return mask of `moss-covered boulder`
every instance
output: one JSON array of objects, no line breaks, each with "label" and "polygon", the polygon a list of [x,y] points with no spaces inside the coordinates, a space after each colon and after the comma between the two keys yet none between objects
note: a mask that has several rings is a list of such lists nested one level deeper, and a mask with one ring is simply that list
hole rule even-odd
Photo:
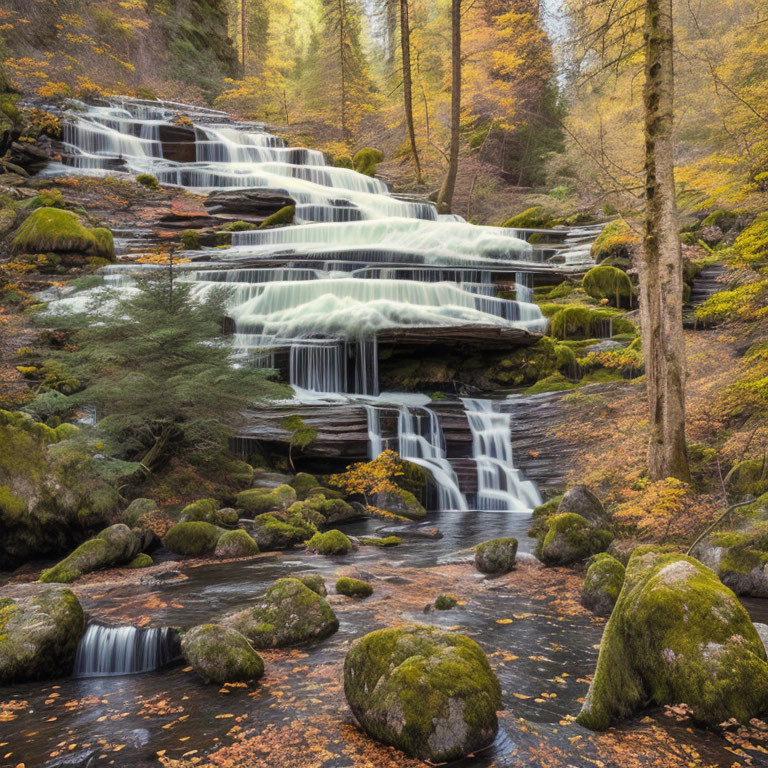
[{"label": "moss-covered boulder", "polygon": [[239,530],[228,531],[222,534],[216,543],[215,556],[221,558],[233,558],[253,556],[259,553],[259,548],[255,540],[244,530],[238,529]]},{"label": "moss-covered boulder", "polygon": [[499,682],[480,646],[468,637],[430,627],[416,626],[375,631],[355,641],[346,656],[344,667],[344,691],[351,709],[364,731],[374,739],[401,749],[410,756],[436,763],[459,759],[491,743],[498,730],[497,711],[501,709],[501,690]]},{"label": "moss-covered boulder", "polygon": [[244,636],[232,628],[216,624],[207,624],[194,627],[183,635],[180,649],[185,659],[205,682],[223,683],[256,680],[264,675],[264,666],[262,658],[252,647]]},{"label": "moss-covered boulder", "polygon": [[511,537],[491,540],[480,544],[475,549],[475,566],[480,572],[488,574],[502,574],[514,570],[518,545],[517,539]]},{"label": "moss-covered boulder", "polygon": [[229,507],[225,507],[217,510],[214,516],[214,524],[227,529],[232,529],[237,527],[239,520],[239,515],[236,509]]},{"label": "moss-covered boulder", "polygon": [[547,565],[569,565],[584,561],[593,555],[604,551],[612,541],[613,535],[608,529],[594,526],[586,518],[574,513],[556,514],[548,520],[546,533],[539,541],[535,551],[536,556]]},{"label": "moss-covered boulder", "polygon": [[275,488],[256,488],[243,491],[237,495],[235,505],[237,509],[242,510],[244,516],[253,516],[273,511],[284,511],[297,501],[296,491],[290,485],[282,485]]},{"label": "moss-covered boulder", "polygon": [[623,588],[604,632],[595,674],[577,722],[592,730],[603,730],[632,715],[645,706],[686,703],[698,721],[713,726],[732,718],[744,723],[768,711],[768,666],[765,649],[746,611],[731,590],[721,584],[714,573],[693,558],[645,549],[634,553],[628,564]]},{"label": "moss-covered boulder", "polygon": [[151,556],[145,553],[141,553],[128,563],[127,568],[132,569],[139,569],[143,568],[150,567],[155,564]]},{"label": "moss-covered boulder", "polygon": [[605,552],[596,555],[587,571],[582,589],[581,598],[582,605],[599,616],[609,616],[611,613],[620,593],[625,577],[625,567],[620,561]]},{"label": "moss-covered boulder", "polygon": [[641,236],[636,232],[623,220],[619,219],[606,225],[592,246],[591,255],[597,264],[605,263],[625,270],[631,267],[634,256],[641,244]]},{"label": "moss-covered boulder", "polygon": [[726,477],[726,487],[733,496],[740,498],[751,496],[758,497],[768,492],[768,463],[762,460],[747,459],[735,464]]},{"label": "moss-covered boulder", "polygon": [[565,340],[582,340],[619,334],[627,334],[636,335],[638,329],[630,320],[613,310],[605,309],[594,309],[581,305],[566,305],[550,318],[549,334],[556,339]]},{"label": "moss-covered boulder", "polygon": [[372,504],[375,507],[396,515],[414,520],[420,520],[426,517],[426,510],[414,495],[414,494],[403,489],[389,491],[381,491],[373,497]]},{"label": "moss-covered boulder", "polygon": [[588,486],[582,484],[570,485],[561,497],[557,506],[557,514],[578,514],[593,523],[607,523],[608,516],[602,502]]},{"label": "moss-covered boulder", "polygon": [[314,592],[323,597],[327,596],[327,589],[324,580],[319,574],[313,573],[300,573],[294,577]]},{"label": "moss-covered boulder", "polygon": [[552,213],[542,206],[533,206],[509,218],[502,226],[506,228],[523,229],[544,229],[551,228],[554,217]]},{"label": "moss-covered boulder", "polygon": [[158,505],[153,499],[145,498],[138,498],[133,500],[121,515],[120,521],[131,528],[143,528],[149,517],[158,511]]},{"label": "moss-covered boulder", "polygon": [[319,525],[326,524],[332,524],[352,519],[359,516],[358,512],[348,503],[342,499],[336,498],[327,498],[323,495],[318,494],[310,497],[303,501],[298,501],[289,508],[289,513],[297,513],[309,521]]},{"label": "moss-covered boulder", "polygon": [[322,491],[322,486],[314,475],[303,472],[299,472],[289,484],[293,487],[296,493],[297,499],[301,501],[311,496],[313,491]]},{"label": "moss-covered boulder", "polygon": [[79,602],[75,595],[67,588],[49,585],[30,597],[13,598],[0,598],[0,684],[4,684],[58,677],[71,673],[78,645],[85,631],[85,617]]},{"label": "moss-covered boulder", "polygon": [[85,542],[63,560],[51,568],[43,571],[40,577],[41,582],[71,583],[80,576],[93,571],[128,564],[141,550],[141,540],[126,525],[119,523],[109,527],[93,538]]},{"label": "moss-covered boulder", "polygon": [[363,546],[372,546],[382,548],[387,548],[397,546],[401,544],[403,540],[401,537],[395,536],[389,536],[384,538],[368,537],[361,537],[358,542]]},{"label": "moss-covered boulder", "polygon": [[143,173],[137,175],[136,178],[137,183],[148,189],[153,190],[158,190],[161,188],[157,178],[151,174]]},{"label": "moss-covered boulder", "polygon": [[179,518],[179,522],[207,522],[212,524],[216,524],[215,516],[219,506],[218,502],[214,499],[200,499],[188,505],[182,509]]},{"label": "moss-covered boulder", "polygon": [[12,250],[17,253],[45,253],[49,252],[62,253],[70,252],[91,253],[96,247],[96,241],[91,230],[85,227],[76,214],[56,208],[44,207],[34,211],[18,229],[12,242]]},{"label": "moss-covered boulder", "polygon": [[163,539],[163,544],[166,549],[174,554],[190,556],[197,556],[212,553],[215,549],[221,534],[220,530],[212,524],[200,521],[194,522],[182,522],[172,526]]},{"label": "moss-covered boulder", "polygon": [[94,243],[91,252],[94,256],[110,261],[114,261],[116,257],[113,234],[108,228],[102,227],[97,227],[90,230]]},{"label": "moss-covered boulder", "polygon": [[361,598],[369,597],[374,591],[372,586],[367,582],[349,577],[340,577],[335,584],[337,593],[350,597]]},{"label": "moss-covered boulder", "polygon": [[239,631],[257,648],[277,648],[325,638],[337,631],[339,625],[337,617],[325,599],[297,579],[285,578],[277,581],[271,586],[262,600],[252,607],[226,617],[222,623]]},{"label": "moss-covered boulder", "polygon": [[378,164],[384,160],[384,153],[376,148],[366,147],[358,151],[352,158],[354,170],[360,173],[371,177],[375,177]]},{"label": "moss-covered boulder", "polygon": [[586,273],[582,281],[582,287],[589,296],[597,300],[607,300],[617,307],[629,304],[633,293],[632,283],[626,272],[615,267],[603,264],[593,268]]},{"label": "moss-covered boulder", "polygon": [[354,550],[354,546],[351,540],[341,531],[334,529],[323,533],[319,532],[314,534],[312,538],[307,542],[308,549],[318,554],[329,556],[338,555],[346,555]]},{"label": "moss-covered boulder", "polygon": [[317,531],[315,524],[307,520],[301,514],[283,513],[276,512],[258,515],[253,521],[241,520],[240,525],[247,529],[257,543],[261,551],[273,551],[289,549],[302,544],[311,538]]},{"label": "moss-covered boulder", "polygon": [[449,610],[455,607],[457,604],[456,598],[451,595],[441,594],[434,600],[434,608],[437,610]]}]

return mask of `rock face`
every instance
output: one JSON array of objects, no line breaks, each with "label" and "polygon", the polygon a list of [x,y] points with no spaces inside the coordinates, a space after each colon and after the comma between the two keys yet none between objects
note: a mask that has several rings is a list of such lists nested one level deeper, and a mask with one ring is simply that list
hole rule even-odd
[{"label": "rock face", "polygon": [[514,570],[518,545],[517,539],[511,537],[491,540],[478,545],[475,550],[475,566],[480,572],[488,574],[502,574]]},{"label": "rock face", "polygon": [[196,521],[198,522],[186,522],[178,523],[170,528],[163,540],[163,544],[168,551],[181,555],[196,556],[214,552],[221,532],[216,526],[206,522]]},{"label": "rock face", "polygon": [[581,597],[582,605],[599,616],[609,616],[611,613],[623,586],[625,575],[625,566],[615,558],[605,553],[596,555],[586,574]]},{"label": "rock face", "polygon": [[239,530],[229,531],[221,535],[216,545],[215,556],[222,558],[232,558],[252,556],[259,553],[259,548],[257,544],[251,536],[246,531],[238,529]]},{"label": "rock face", "polygon": [[609,530],[593,526],[586,518],[574,513],[556,514],[547,521],[547,531],[539,541],[534,553],[545,565],[568,565],[583,561],[595,554],[604,551],[610,543],[613,537]]},{"label": "rock face", "polygon": [[182,639],[181,648],[184,658],[204,681],[218,683],[246,681],[262,678],[264,672],[264,665],[260,656],[251,646],[243,635],[233,629],[215,624],[208,624],[195,627],[185,634]]},{"label": "rock face", "polygon": [[105,529],[95,537],[85,542],[63,560],[51,568],[43,571],[39,580],[45,582],[71,583],[81,575],[97,570],[126,564],[132,561],[141,550],[142,540],[125,525],[118,523]]},{"label": "rock face", "polygon": [[164,159],[182,163],[193,163],[196,159],[196,138],[194,128],[162,124],[159,127],[159,138],[162,145],[162,151]]},{"label": "rock face", "polygon": [[325,638],[337,631],[339,625],[337,617],[325,599],[297,579],[287,578],[276,581],[257,605],[226,617],[222,623],[239,631],[257,648],[277,648]]},{"label": "rock face", "polygon": [[721,584],[714,573],[693,558],[642,548],[632,556],[626,570],[625,584],[604,632],[595,675],[577,722],[592,730],[603,730],[633,714],[648,704],[657,705],[687,703],[700,723],[715,725],[731,718],[744,722],[768,710],[768,666],[765,649],[747,613],[731,590]]},{"label": "rock face", "polygon": [[259,219],[265,219],[287,206],[295,205],[295,201],[290,197],[256,189],[216,191],[210,194],[205,202],[205,207],[212,213],[220,213],[237,214]]},{"label": "rock face", "polygon": [[42,589],[32,597],[15,599],[0,599],[0,684],[57,677],[70,673],[73,666],[78,644],[85,630],[84,614],[77,598],[68,588],[50,586]]},{"label": "rock face", "polygon": [[344,667],[344,690],[349,705],[364,731],[374,739],[392,745],[417,758],[437,762],[456,760],[491,743],[498,731],[497,712],[501,707],[501,687],[480,646],[468,637],[429,627],[415,627],[378,630],[355,641],[347,655]]}]

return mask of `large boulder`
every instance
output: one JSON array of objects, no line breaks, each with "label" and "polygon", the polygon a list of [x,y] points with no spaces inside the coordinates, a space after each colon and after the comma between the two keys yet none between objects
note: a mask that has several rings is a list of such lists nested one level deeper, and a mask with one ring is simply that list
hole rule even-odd
[{"label": "large boulder", "polygon": [[323,533],[318,532],[308,541],[307,546],[309,550],[319,554],[328,556],[348,554],[354,550],[354,546],[351,540],[342,532],[334,529]]},{"label": "large boulder", "polygon": [[499,682],[480,646],[468,637],[432,627],[416,626],[375,631],[355,641],[348,652],[344,666],[344,689],[347,700],[362,729],[374,739],[399,748],[411,756],[436,763],[459,759],[491,743],[498,730],[497,711],[501,709],[501,690]]},{"label": "large boulder", "polygon": [[325,638],[337,631],[339,624],[337,617],[325,599],[297,579],[285,578],[277,581],[271,586],[262,600],[254,606],[224,618],[222,623],[239,631],[257,648],[277,648]]},{"label": "large boulder", "polygon": [[69,589],[57,586],[48,586],[29,597],[0,599],[0,684],[59,677],[71,673],[73,666],[78,644],[85,631],[85,620],[83,611],[77,598]]},{"label": "large boulder", "polygon": [[361,516],[353,506],[342,499],[336,498],[327,498],[323,495],[317,494],[302,501],[298,501],[289,508],[288,512],[299,514],[309,521],[315,524],[334,524],[356,518]]},{"label": "large boulder", "polygon": [[195,522],[184,522],[178,523],[171,527],[163,539],[163,544],[168,551],[176,554],[190,556],[199,556],[213,552],[222,533],[220,529],[207,522],[199,521]]},{"label": "large boulder", "polygon": [[304,472],[299,472],[290,482],[291,487],[293,487],[299,500],[304,500],[311,496],[313,491],[323,490],[321,485],[315,476]]},{"label": "large boulder", "polygon": [[475,566],[480,572],[488,574],[502,574],[514,570],[518,545],[517,539],[511,537],[491,540],[482,543],[475,548]]},{"label": "large boulder", "polygon": [[219,213],[236,214],[259,219],[267,218],[287,206],[295,205],[295,201],[288,196],[257,189],[238,189],[234,190],[215,191],[209,195],[204,204],[210,213]]},{"label": "large boulder", "polygon": [[256,488],[243,491],[236,496],[236,507],[243,512],[243,517],[253,517],[257,515],[273,511],[284,511],[297,501],[296,491],[290,485],[282,485],[275,488]]},{"label": "large boulder", "polygon": [[607,519],[607,514],[602,503],[594,493],[585,485],[573,485],[568,488],[561,498],[557,510],[557,514],[577,514],[593,523],[605,523]]},{"label": "large boulder", "polygon": [[724,586],[712,571],[693,558],[641,547],[628,562],[624,585],[604,632],[595,674],[577,722],[592,730],[603,730],[632,715],[645,706],[687,703],[697,721],[713,726],[732,718],[744,723],[768,710],[768,666],[765,648],[746,611],[731,590]]},{"label": "large boulder", "polygon": [[583,606],[599,616],[609,616],[611,613],[621,591],[625,576],[625,567],[620,561],[605,552],[596,555],[587,571],[582,589],[581,600]]},{"label": "large boulder", "polygon": [[612,540],[613,536],[607,529],[595,527],[586,518],[574,513],[556,514],[548,520],[546,534],[539,540],[534,554],[544,563],[551,566],[572,564],[584,561],[593,555],[605,550]]},{"label": "large boulder", "polygon": [[40,578],[41,582],[71,583],[84,574],[97,570],[123,565],[131,562],[142,549],[142,539],[124,524],[119,523],[105,529],[95,537],[83,543],[68,556],[53,567],[42,572]]},{"label": "large boulder", "polygon": [[158,505],[153,499],[145,498],[138,498],[133,500],[121,515],[120,521],[131,528],[143,528],[148,523],[149,517],[158,511]]},{"label": "large boulder", "polygon": [[426,510],[412,492],[401,489],[390,491],[382,491],[375,495],[372,500],[372,506],[392,514],[414,520],[420,520],[426,517]]},{"label": "large boulder", "polygon": [[251,646],[246,638],[234,629],[216,624],[208,624],[195,627],[184,634],[181,644],[182,653],[185,659],[205,682],[214,682],[218,684],[259,679],[264,675],[264,665],[260,656]]},{"label": "large boulder", "polygon": [[255,540],[244,530],[239,529],[232,531],[228,531],[222,534],[218,540],[215,550],[215,556],[221,558],[234,558],[252,556],[258,554],[260,550]]},{"label": "large boulder", "polygon": [[306,520],[299,514],[295,514],[290,513],[266,513],[258,516],[251,521],[246,519],[240,520],[240,526],[247,530],[257,543],[261,551],[274,551],[288,549],[302,544],[312,537],[317,531],[316,525]]}]

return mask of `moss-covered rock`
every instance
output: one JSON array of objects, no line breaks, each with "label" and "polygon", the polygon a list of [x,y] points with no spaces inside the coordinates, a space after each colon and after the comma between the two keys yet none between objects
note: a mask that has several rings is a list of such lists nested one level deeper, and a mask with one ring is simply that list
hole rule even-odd
[{"label": "moss-covered rock", "polygon": [[[581,484],[576,484],[568,487],[564,494],[560,497],[556,509],[558,514],[578,514],[594,524],[607,522],[608,516],[602,502],[588,486]],[[553,504],[554,499],[547,503]]]},{"label": "moss-covered rock", "polygon": [[637,329],[634,324],[623,316],[611,310],[593,309],[580,305],[566,305],[551,317],[549,332],[551,336],[557,339],[587,339],[622,334],[637,335]]},{"label": "moss-covered rock", "polygon": [[219,506],[218,502],[214,499],[200,499],[188,505],[182,509],[179,518],[179,522],[207,522],[212,524],[216,523],[215,516]]},{"label": "moss-covered rock", "polygon": [[97,227],[90,230],[92,236],[94,240],[94,245],[91,252],[94,256],[105,259],[109,261],[114,261],[116,257],[113,234],[108,228],[102,227]]},{"label": "moss-covered rock", "polygon": [[149,189],[154,190],[160,190],[160,185],[156,177],[150,174],[138,174],[136,177],[136,181],[141,185]]},{"label": "moss-covered rock", "polygon": [[122,565],[131,561],[139,552],[141,545],[139,538],[124,524],[118,523],[106,529],[93,538],[85,542],[63,560],[51,568],[43,571],[40,577],[41,582],[71,583],[82,575],[97,570]]},{"label": "moss-covered rock", "polygon": [[359,540],[360,544],[364,546],[373,546],[382,548],[386,548],[400,545],[403,540],[397,536],[390,536],[385,538],[365,537],[361,537]]},{"label": "moss-covered rock", "polygon": [[378,164],[384,160],[384,153],[376,148],[366,147],[358,151],[352,158],[354,170],[360,173],[371,177],[375,177]]},{"label": "moss-covered rock", "polygon": [[323,533],[319,532],[314,534],[312,538],[307,542],[308,549],[319,554],[328,556],[337,555],[344,555],[354,550],[354,546],[352,542],[345,534],[338,530],[333,529]]},{"label": "moss-covered rock", "polygon": [[612,533],[607,529],[594,526],[586,518],[574,513],[560,513],[548,519],[546,535],[540,539],[535,551],[536,556],[547,565],[568,565],[584,561],[591,556],[605,550],[613,539]]},{"label": "moss-covered rock", "polygon": [[633,287],[629,276],[622,270],[612,266],[604,265],[598,265],[587,272],[582,281],[582,287],[589,296],[597,300],[608,299],[616,308],[629,303],[633,294]]},{"label": "moss-covered rock", "polygon": [[217,624],[207,624],[194,627],[183,635],[181,646],[182,653],[185,659],[205,682],[213,682],[219,684],[260,679],[264,673],[264,664],[260,656],[251,646],[246,638],[234,629]]},{"label": "moss-covered rock", "polygon": [[181,247],[185,250],[201,250],[202,247],[199,233],[195,230],[191,229],[183,230],[180,236],[180,241]]},{"label": "moss-covered rock", "polygon": [[289,484],[294,488],[298,500],[302,501],[311,496],[313,491],[322,491],[322,486],[314,475],[300,471]]},{"label": "moss-covered rock", "polygon": [[622,219],[608,223],[596,239],[591,250],[591,255],[597,264],[606,263],[626,270],[631,266],[634,255],[641,243],[641,237]]},{"label": "moss-covered rock", "polygon": [[295,212],[295,206],[289,205],[278,210],[263,221],[260,226],[260,229],[282,226],[287,226],[293,223]]},{"label": "moss-covered rock", "polygon": [[24,681],[60,677],[71,672],[78,644],[85,631],[85,619],[83,611],[77,598],[70,590],[63,587],[51,586],[42,589],[32,596],[15,599],[0,597],[0,684],[9,684]]},{"label": "moss-covered rock", "polygon": [[134,559],[130,561],[126,567],[130,569],[138,569],[143,568],[150,567],[155,564],[151,556],[145,553],[141,553],[134,558]]},{"label": "moss-covered rock", "polygon": [[255,540],[244,530],[238,529],[223,533],[218,540],[215,550],[215,556],[221,558],[234,558],[251,556],[259,553],[259,548]]},{"label": "moss-covered rock", "polygon": [[253,607],[226,617],[223,623],[239,631],[257,648],[277,648],[325,638],[338,630],[338,619],[325,599],[297,579],[285,578],[274,582],[263,599]]},{"label": "moss-covered rock", "polygon": [[131,528],[142,528],[149,516],[158,511],[158,505],[153,499],[145,498],[138,498],[133,500],[121,515],[120,521]]},{"label": "moss-covered rock", "polygon": [[243,491],[237,495],[235,506],[249,516],[253,516],[272,511],[284,511],[297,501],[297,493],[290,485],[282,485],[275,488],[256,488]]},{"label": "moss-covered rock", "polygon": [[542,206],[533,206],[508,219],[502,226],[506,228],[523,229],[547,229],[552,227],[554,215]]},{"label": "moss-covered rock", "polygon": [[436,763],[458,759],[491,743],[498,729],[496,712],[501,709],[501,687],[478,643],[465,636],[429,627],[412,627],[378,630],[355,641],[348,652],[344,666],[344,691],[351,709],[364,731],[378,741],[395,746],[411,756]]},{"label": "moss-covered rock", "polygon": [[337,593],[350,597],[354,597],[365,598],[370,596],[374,591],[372,586],[367,582],[349,577],[340,577],[335,584]]},{"label": "moss-covered rock", "polygon": [[445,594],[441,594],[435,599],[434,604],[434,608],[437,610],[449,610],[453,608],[457,605],[457,601],[455,597]]},{"label": "moss-covered rock", "polygon": [[577,722],[592,730],[603,730],[632,715],[645,706],[686,703],[698,721],[712,726],[732,718],[744,723],[768,710],[768,666],[765,649],[747,613],[731,590],[721,584],[714,573],[693,558],[646,549],[635,552],[628,564],[623,588],[604,632],[595,675]]},{"label": "moss-covered rock", "polygon": [[586,574],[582,589],[581,600],[583,606],[599,616],[609,616],[613,609],[623,585],[625,574],[625,567],[620,561],[606,553],[600,553],[595,556]]},{"label": "moss-covered rock", "polygon": [[759,497],[768,491],[768,464],[762,460],[755,460],[749,459],[736,463],[726,477],[726,486],[729,492],[739,498],[747,496]]},{"label": "moss-covered rock", "polygon": [[373,497],[372,504],[373,506],[399,516],[408,518],[414,520],[419,520],[426,517],[426,510],[419,502],[412,492],[401,489],[390,491],[381,491]]},{"label": "moss-covered rock", "polygon": [[[492,383],[515,387],[532,384],[539,380],[556,372],[558,365],[558,353],[555,342],[549,337],[543,337],[535,345],[515,349],[492,366],[489,371],[489,377]],[[558,312],[562,305],[556,305]]]},{"label": "moss-covered rock", "polygon": [[317,525],[339,523],[359,516],[358,512],[348,503],[342,499],[334,498],[327,498],[323,495],[318,494],[293,504],[288,510],[289,514],[299,514],[309,521]]},{"label": "moss-covered rock", "polygon": [[92,253],[96,246],[96,241],[92,232],[82,224],[77,215],[71,212],[55,208],[45,207],[34,211],[18,229],[12,243],[12,250],[17,253],[44,253],[48,252],[61,253],[71,252]]},{"label": "moss-covered rock", "polygon": [[294,577],[317,594],[323,597],[327,596],[327,589],[324,580],[319,574],[313,573],[300,573]]},{"label": "moss-covered rock", "polygon": [[[256,541],[261,551],[274,551],[292,548],[309,540],[317,531],[316,525],[305,519],[301,514],[284,513],[266,513],[258,516],[248,525],[247,529]],[[241,525],[245,527],[247,521],[241,521]]]},{"label": "moss-covered rock", "polygon": [[163,545],[169,551],[176,554],[190,556],[196,556],[208,554],[214,551],[221,534],[220,530],[215,526],[206,522],[198,521],[196,522],[181,522],[172,526],[163,539]]},{"label": "moss-covered rock", "polygon": [[511,537],[491,540],[482,543],[475,548],[475,565],[478,570],[487,574],[502,574],[514,570],[518,545],[517,539]]}]

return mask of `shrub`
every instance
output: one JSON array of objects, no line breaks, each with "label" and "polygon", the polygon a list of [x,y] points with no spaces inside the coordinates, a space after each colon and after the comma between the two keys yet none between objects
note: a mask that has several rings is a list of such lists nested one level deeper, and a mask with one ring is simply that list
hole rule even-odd
[{"label": "shrub", "polygon": [[160,190],[160,185],[156,177],[150,174],[138,174],[136,177],[136,181],[141,185],[148,189],[155,190]]},{"label": "shrub", "polygon": [[365,147],[357,152],[352,159],[354,168],[357,172],[371,177],[375,176],[378,164],[384,160],[384,154],[380,150],[369,147]]}]

